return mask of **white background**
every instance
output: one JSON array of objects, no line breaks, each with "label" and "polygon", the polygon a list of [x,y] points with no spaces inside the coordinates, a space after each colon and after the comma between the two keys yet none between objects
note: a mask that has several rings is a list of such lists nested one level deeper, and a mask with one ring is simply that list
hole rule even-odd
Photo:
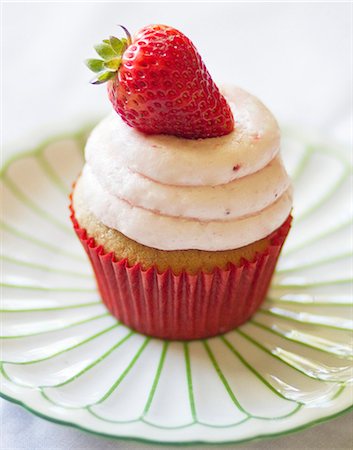
[{"label": "white background", "polygon": [[[219,2],[155,3],[71,2],[19,3],[11,2],[2,4],[2,138],[4,158],[17,151],[29,149],[53,133],[76,129],[108,112],[110,108],[104,86],[92,86],[88,82],[92,75],[83,64],[83,59],[94,56],[93,45],[112,34],[120,32],[116,24],[122,23],[132,32],[149,23],[166,23],[180,29],[194,41],[215,81],[238,84],[260,97],[274,113],[281,123],[298,126],[350,144],[352,136],[352,2],[243,3]],[[124,449],[153,448],[148,446],[100,439],[75,430],[44,422],[15,406],[2,402],[3,435],[1,449],[81,449],[115,448]],[[258,449],[272,448],[309,449],[319,448],[346,449],[353,447],[352,414],[333,422],[293,436],[235,447]]]},{"label": "white background", "polygon": [[[165,23],[179,28],[193,40],[215,80],[239,85],[260,97],[281,122],[319,129],[325,134],[330,134],[349,117],[352,99],[352,66],[350,37],[352,32],[351,4],[347,3],[225,3],[221,2],[169,3],[131,2],[117,3],[93,2],[4,3],[3,8],[3,78],[2,87],[3,109],[3,141],[6,151],[14,151],[54,132],[74,128],[109,111],[110,105],[105,93],[105,86],[93,86],[88,83],[93,74],[83,65],[83,60],[94,55],[93,45],[112,34],[119,33],[118,23],[123,23],[133,32],[148,23]],[[347,138],[347,127],[340,137]]]}]

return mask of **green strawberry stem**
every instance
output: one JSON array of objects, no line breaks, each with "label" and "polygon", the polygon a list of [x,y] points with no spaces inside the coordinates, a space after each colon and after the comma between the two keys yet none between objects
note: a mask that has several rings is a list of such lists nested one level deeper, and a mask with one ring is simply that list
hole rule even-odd
[{"label": "green strawberry stem", "polygon": [[97,74],[95,78],[90,81],[93,84],[102,84],[115,77],[120,67],[122,56],[126,49],[132,42],[131,34],[129,32],[123,25],[119,25],[124,31],[127,37],[119,39],[114,36],[110,36],[109,39],[105,39],[94,47],[96,52],[102,59],[87,59],[85,62],[86,66],[92,71]]},{"label": "green strawberry stem", "polygon": [[127,28],[120,24],[117,26],[120,26],[124,31],[126,35],[127,41],[128,46],[131,45],[132,41],[132,38],[130,33],[127,29]]}]

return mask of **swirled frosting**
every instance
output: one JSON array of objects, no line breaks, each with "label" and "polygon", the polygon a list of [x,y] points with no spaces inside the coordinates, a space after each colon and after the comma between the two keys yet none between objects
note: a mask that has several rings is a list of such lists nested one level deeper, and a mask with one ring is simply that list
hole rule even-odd
[{"label": "swirled frosting", "polygon": [[264,238],[281,225],[290,213],[292,202],[290,181],[279,155],[280,135],[276,120],[264,105],[253,96],[238,88],[230,88],[224,93],[232,109],[235,121],[235,130],[226,136],[199,140],[184,139],[168,135],[145,135],[129,127],[114,113],[102,121],[93,131],[87,143],[85,152],[86,163],[77,186],[89,210],[104,224],[119,231],[128,237],[144,245],[164,250],[196,249],[213,251],[235,249]]}]

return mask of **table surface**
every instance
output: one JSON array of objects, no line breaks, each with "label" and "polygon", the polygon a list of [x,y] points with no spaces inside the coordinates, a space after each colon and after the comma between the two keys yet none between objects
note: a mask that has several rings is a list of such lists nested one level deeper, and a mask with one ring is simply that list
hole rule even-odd
[{"label": "table surface", "polygon": [[[116,23],[123,23],[132,31],[148,23],[166,23],[179,28],[192,39],[198,48],[215,80],[239,85],[259,96],[274,113],[281,123],[302,127],[347,145],[352,144],[352,67],[351,63],[352,3],[223,3],[219,2],[167,3],[138,3],[138,14],[134,2],[88,3],[71,2],[39,3],[3,3],[3,98],[2,143],[5,150],[2,156],[6,159],[13,153],[31,148],[51,134],[75,129],[110,111],[103,88],[89,85],[90,74],[81,61],[93,56],[92,45],[117,31]],[[1,449],[112,449],[151,449],[157,446],[101,438],[75,429],[50,423],[9,402],[1,401]],[[348,413],[341,417],[298,433],[278,438],[222,448],[250,449],[353,449],[353,413]],[[215,446],[202,446],[213,450]]]}]

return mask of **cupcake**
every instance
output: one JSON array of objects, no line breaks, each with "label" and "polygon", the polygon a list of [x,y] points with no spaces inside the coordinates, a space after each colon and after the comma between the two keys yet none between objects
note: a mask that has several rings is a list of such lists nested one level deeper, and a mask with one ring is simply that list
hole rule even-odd
[{"label": "cupcake", "polygon": [[227,332],[248,320],[264,299],[281,249],[290,227],[293,189],[280,157],[280,135],[278,125],[272,114],[257,98],[237,87],[227,87],[221,93],[213,81],[193,44],[182,33],[168,26],[153,25],[144,28],[132,38],[127,31],[126,39],[111,38],[95,48],[103,60],[88,60],[87,65],[98,74],[93,83],[108,82],[108,94],[115,110],[92,131],[85,148],[85,165],[75,185],[71,199],[71,217],[76,232],[90,259],[102,299],[111,313],[128,326],[144,334],[167,339],[186,340],[204,338]]}]

